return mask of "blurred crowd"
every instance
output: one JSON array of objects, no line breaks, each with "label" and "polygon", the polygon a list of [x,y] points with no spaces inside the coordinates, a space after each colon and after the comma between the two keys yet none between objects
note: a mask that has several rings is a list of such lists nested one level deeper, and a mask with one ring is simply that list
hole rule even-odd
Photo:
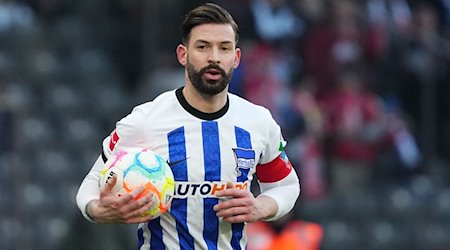
[{"label": "blurred crowd", "polygon": [[[281,222],[261,225],[252,230],[267,240],[287,228],[315,232],[310,245],[300,249],[450,249],[450,175],[448,150],[450,143],[450,0],[223,0],[216,1],[231,12],[240,27],[240,46],[243,52],[241,64],[234,73],[230,91],[269,108],[282,127],[290,160],[298,170],[303,192],[293,213]],[[134,246],[134,227],[104,225],[95,227],[84,221],[74,203],[74,192],[100,151],[100,142],[113,128],[116,121],[129,112],[132,106],[151,99],[164,90],[183,85],[183,68],[177,64],[174,50],[180,39],[179,25],[185,12],[205,1],[101,0],[90,1],[18,0],[0,0],[0,211],[0,249],[127,249]],[[255,249],[264,250],[260,244]]]}]

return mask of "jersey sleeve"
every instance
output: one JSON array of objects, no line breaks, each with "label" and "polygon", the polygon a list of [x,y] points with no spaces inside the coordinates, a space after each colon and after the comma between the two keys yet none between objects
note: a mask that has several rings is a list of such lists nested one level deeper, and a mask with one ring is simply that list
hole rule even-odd
[{"label": "jersey sleeve", "polygon": [[272,161],[279,155],[286,144],[286,142],[283,138],[280,127],[272,117],[271,115],[266,126],[265,141],[265,147],[263,151],[260,159],[258,164],[264,164],[268,163]]},{"label": "jersey sleeve", "polygon": [[292,166],[284,150],[287,143],[284,139],[282,135],[280,126],[276,123],[272,116],[268,125],[266,135],[266,140],[265,147],[260,158],[259,162],[256,167],[256,174],[260,182],[265,183],[275,182],[280,180],[287,176],[292,170]]},{"label": "jersey sleeve", "polygon": [[76,198],[76,203],[82,214],[87,220],[91,222],[95,222],[88,215],[86,209],[88,203],[92,200],[99,199],[100,191],[99,178],[100,180],[100,174],[104,167],[104,163],[100,157],[99,157],[89,172],[85,177],[80,186],[77,193]]},{"label": "jersey sleeve", "polygon": [[90,221],[95,222],[86,214],[86,207],[89,202],[96,199],[99,199],[100,189],[99,181],[101,172],[104,168],[104,164],[111,155],[122,148],[138,147],[144,142],[143,127],[145,116],[143,110],[138,106],[128,115],[117,122],[116,127],[110,135],[104,139],[102,144],[103,148],[101,155],[94,164],[91,169],[82,182],[79,188],[76,196],[76,200],[78,207],[85,218]]},{"label": "jersey sleeve", "polygon": [[120,149],[129,148],[142,147],[145,141],[144,127],[145,121],[146,116],[144,110],[141,106],[136,106],[130,114],[118,121],[115,128],[107,138],[103,142],[103,160],[109,159],[110,156]]},{"label": "jersey sleeve", "polygon": [[289,212],[294,206],[300,193],[300,186],[297,174],[290,162],[284,150],[287,143],[283,137],[279,126],[272,118],[268,131],[267,143],[260,160],[256,167],[256,173],[261,191],[260,195],[264,195],[272,198],[277,204],[277,213],[272,217],[267,220],[276,220]]}]

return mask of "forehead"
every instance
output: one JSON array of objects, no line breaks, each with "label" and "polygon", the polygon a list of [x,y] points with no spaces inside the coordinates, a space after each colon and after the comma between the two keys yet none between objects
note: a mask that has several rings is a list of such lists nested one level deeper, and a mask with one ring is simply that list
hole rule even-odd
[{"label": "forehead", "polygon": [[235,44],[235,40],[236,36],[233,27],[229,24],[203,24],[193,27],[190,34],[189,44],[191,44],[199,41],[203,41],[213,43],[226,43],[230,42]]}]

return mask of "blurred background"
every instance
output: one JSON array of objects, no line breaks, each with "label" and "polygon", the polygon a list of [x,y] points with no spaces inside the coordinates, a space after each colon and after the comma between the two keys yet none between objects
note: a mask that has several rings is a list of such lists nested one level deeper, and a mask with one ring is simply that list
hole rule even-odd
[{"label": "blurred background", "polygon": [[[450,39],[450,0],[229,0],[215,1],[230,11],[240,26],[240,46],[243,52],[242,64],[234,73],[230,91],[270,109],[282,127],[291,161],[298,170],[302,185],[302,194],[293,212],[284,221],[271,225],[276,232],[292,221],[312,222],[321,228],[320,249],[450,249]],[[180,24],[186,11],[205,1],[107,0],[76,1],[62,0],[0,0],[0,249],[136,249],[135,225],[94,225],[83,219],[75,204],[76,190],[101,151],[101,142],[113,129],[117,120],[130,112],[133,106],[152,99],[162,91],[183,85],[183,68],[177,63],[175,49],[180,40]]]}]

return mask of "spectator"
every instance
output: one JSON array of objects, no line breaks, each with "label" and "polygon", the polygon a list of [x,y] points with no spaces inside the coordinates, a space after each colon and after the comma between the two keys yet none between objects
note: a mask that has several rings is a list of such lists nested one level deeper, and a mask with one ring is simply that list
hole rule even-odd
[{"label": "spectator", "polygon": [[[448,84],[449,70],[450,47],[447,40],[442,37],[439,20],[439,14],[435,6],[428,2],[423,2],[413,6],[413,18],[414,24],[412,32],[407,44],[403,47],[402,54],[404,84],[403,91],[398,94],[404,103],[406,111],[411,114],[415,122],[418,122],[420,136],[419,140],[423,148],[424,157],[431,160],[435,155],[437,151],[437,142],[441,143],[437,130],[445,131],[448,126],[448,107],[450,107],[448,100],[449,89]],[[442,148],[446,153],[446,146]]]},{"label": "spectator", "polygon": [[253,14],[255,22],[255,29],[263,41],[275,41],[297,37],[302,34],[304,27],[302,20],[297,17],[291,9],[286,0],[254,0],[250,7]]},{"label": "spectator", "polygon": [[317,97],[321,100],[334,89],[334,79],[336,79],[338,71],[343,65],[352,64],[362,64],[376,60],[380,55],[383,49],[377,41],[376,35],[364,21],[361,15],[361,6],[350,0],[339,0],[330,2],[328,9],[329,14],[323,21],[313,25],[305,36],[302,53],[304,58],[305,71],[317,80]]},{"label": "spectator", "polygon": [[16,28],[27,28],[31,27],[34,23],[35,16],[34,13],[30,7],[24,4],[14,1],[4,0],[0,0],[0,33],[8,32]]},{"label": "spectator", "polygon": [[324,135],[324,115],[319,103],[315,100],[314,93],[315,80],[311,77],[305,76],[293,87],[291,106],[288,110],[290,119],[290,122],[286,128],[290,137],[294,139],[290,146],[294,152],[290,153],[292,161],[299,167],[300,177],[302,181],[302,197],[305,199],[314,199],[321,198],[326,194],[327,188],[327,184],[325,168],[325,162],[323,157],[322,142]]},{"label": "spectator", "polygon": [[377,153],[376,148],[377,144],[382,137],[383,127],[383,111],[379,97],[365,88],[361,73],[356,70],[357,69],[352,67],[340,72],[337,81],[338,90],[330,95],[325,103],[325,110],[327,122],[327,132],[331,141],[329,153],[330,161],[330,170],[331,186],[330,190],[338,193],[365,187],[370,183],[373,162]]}]

